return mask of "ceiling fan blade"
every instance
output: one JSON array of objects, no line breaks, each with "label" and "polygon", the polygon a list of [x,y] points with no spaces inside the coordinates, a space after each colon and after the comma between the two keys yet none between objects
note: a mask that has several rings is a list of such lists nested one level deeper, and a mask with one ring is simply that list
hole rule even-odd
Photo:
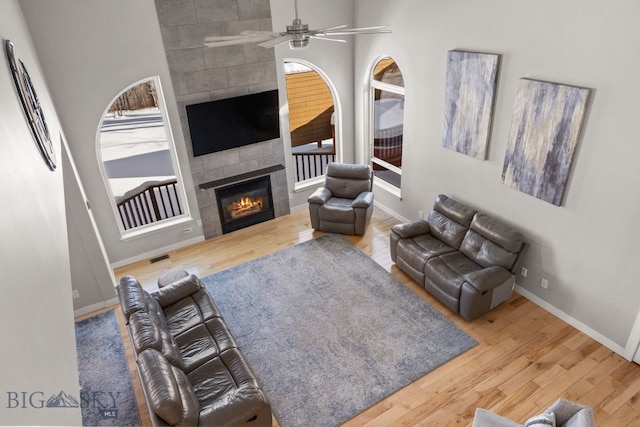
[{"label": "ceiling fan blade", "polygon": [[345,29],[336,31],[328,30],[322,32],[328,35],[339,35],[362,34],[371,34],[388,33],[392,33],[388,26],[384,26],[376,26],[355,28]]},{"label": "ceiling fan blade", "polygon": [[334,26],[315,30],[312,31],[319,32],[331,31],[345,28],[348,25],[344,24],[342,25]]},{"label": "ceiling fan blade", "polygon": [[309,35],[308,37],[312,39],[324,40],[338,42],[346,43],[346,40],[339,39],[335,39],[328,37],[325,35]]},{"label": "ceiling fan blade", "polygon": [[260,46],[264,48],[272,48],[279,44],[287,42],[293,39],[293,37],[289,35],[281,35],[281,36],[274,38],[270,40],[267,40],[262,43],[259,43],[258,46]]},{"label": "ceiling fan blade", "polygon": [[262,31],[247,30],[240,32],[240,35],[247,36],[267,36],[274,37],[282,35],[280,34],[282,33],[277,33],[270,31]]},{"label": "ceiling fan blade", "polygon": [[266,36],[264,35],[260,36],[256,35],[257,36],[219,36],[207,37],[205,40],[205,45],[208,47],[218,47],[235,45],[247,43],[254,43],[266,41],[272,39],[271,35]]}]

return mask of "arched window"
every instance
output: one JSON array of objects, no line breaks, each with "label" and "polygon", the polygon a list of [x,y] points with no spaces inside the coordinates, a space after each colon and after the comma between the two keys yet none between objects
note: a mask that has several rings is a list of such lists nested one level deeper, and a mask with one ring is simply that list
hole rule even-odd
[{"label": "arched window", "polygon": [[293,176],[296,186],[315,181],[324,175],[328,163],[340,157],[338,153],[338,139],[336,135],[336,126],[338,121],[334,95],[325,78],[309,64],[291,60],[284,63],[288,107]]},{"label": "arched window", "polygon": [[133,84],[118,94],[106,109],[98,130],[98,159],[106,186],[122,235],[167,225],[175,220],[189,215],[184,189],[179,175],[173,139],[164,106],[164,102],[158,76]]},{"label": "arched window", "polygon": [[370,93],[372,117],[370,125],[370,156],[372,167],[378,183],[382,182],[384,186],[395,192],[399,192],[401,185],[403,145],[404,103],[405,94],[403,77],[399,68],[393,59],[388,56],[377,61],[373,69],[370,79]]}]

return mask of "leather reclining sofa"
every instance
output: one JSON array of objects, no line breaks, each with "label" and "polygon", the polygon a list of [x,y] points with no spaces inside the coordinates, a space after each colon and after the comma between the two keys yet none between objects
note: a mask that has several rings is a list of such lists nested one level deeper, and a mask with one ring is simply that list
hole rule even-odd
[{"label": "leather reclining sofa", "polygon": [[137,369],[154,426],[272,426],[271,408],[254,375],[245,361],[213,300],[197,276],[182,272],[168,276],[170,280],[159,281],[160,290],[152,293],[146,292],[135,278],[128,276],[122,278],[117,288],[120,302],[136,357]]},{"label": "leather reclining sofa", "polygon": [[392,259],[400,269],[410,276],[447,307],[469,321],[481,316],[510,298],[515,284],[515,270],[526,247],[521,233],[498,221],[444,195],[438,195],[427,220],[419,220],[393,226],[390,235],[390,250]]}]

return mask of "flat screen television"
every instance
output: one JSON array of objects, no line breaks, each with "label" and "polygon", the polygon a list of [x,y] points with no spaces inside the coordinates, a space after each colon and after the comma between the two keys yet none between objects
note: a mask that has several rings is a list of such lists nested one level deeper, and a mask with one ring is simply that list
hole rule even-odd
[{"label": "flat screen television", "polygon": [[279,106],[277,89],[264,92],[196,104],[187,105],[186,109],[194,156],[198,156],[269,140],[280,137],[279,116]]}]

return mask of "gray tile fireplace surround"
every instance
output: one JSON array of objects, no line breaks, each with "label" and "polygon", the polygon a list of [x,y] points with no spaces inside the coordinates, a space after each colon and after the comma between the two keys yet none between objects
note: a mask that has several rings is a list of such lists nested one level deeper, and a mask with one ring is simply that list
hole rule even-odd
[{"label": "gray tile fireplace surround", "polygon": [[[208,239],[222,234],[222,227],[217,204],[215,192],[216,185],[208,184],[217,182],[228,184],[246,179],[246,175],[269,175],[271,179],[271,184],[274,212],[276,218],[290,213],[289,199],[287,183],[286,170],[279,165],[285,165],[284,150],[282,139],[274,139],[274,140],[262,142],[202,156],[191,158],[191,165],[203,227],[204,237]],[[201,185],[208,188],[201,189]]]}]

